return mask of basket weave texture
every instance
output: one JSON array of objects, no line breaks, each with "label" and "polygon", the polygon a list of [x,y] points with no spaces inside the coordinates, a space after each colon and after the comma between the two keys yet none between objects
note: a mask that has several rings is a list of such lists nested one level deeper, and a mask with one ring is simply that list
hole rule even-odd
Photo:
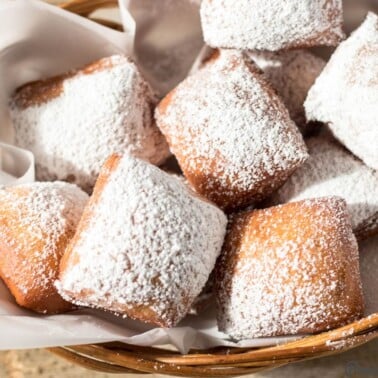
[{"label": "basket weave texture", "polygon": [[[378,338],[378,314],[374,314],[346,326],[316,335],[306,337],[300,340],[273,347],[253,348],[219,348],[203,351],[192,351],[185,355],[171,350],[153,347],[143,347],[121,343],[112,343],[49,348],[48,350],[68,360],[86,368],[102,372],[119,374],[124,373],[146,374],[150,373],[189,377],[226,377],[237,376],[254,373],[301,361],[323,357],[344,352]],[[114,22],[89,17],[96,9],[119,6],[117,0],[74,0],[69,2],[61,4],[60,7],[84,17],[91,18],[96,22],[121,31],[122,26]],[[360,230],[360,237],[363,238],[369,235],[369,230]]]}]

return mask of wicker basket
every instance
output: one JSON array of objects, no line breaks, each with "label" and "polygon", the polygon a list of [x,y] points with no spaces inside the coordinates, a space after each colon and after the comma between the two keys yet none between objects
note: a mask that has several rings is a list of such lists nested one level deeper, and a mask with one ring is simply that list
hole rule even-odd
[{"label": "wicker basket", "polygon": [[[68,360],[84,367],[98,371],[110,373],[156,373],[170,375],[190,377],[227,377],[248,374],[279,367],[287,364],[341,353],[366,343],[378,337],[378,313],[344,327],[320,334],[306,337],[300,340],[273,347],[248,349],[244,348],[219,348],[203,351],[192,351],[186,355],[166,349],[151,347],[142,347],[119,343],[113,343],[49,348],[48,350]],[[114,7],[118,5],[116,0],[73,0],[60,6],[60,7],[88,18],[96,9],[107,7]],[[122,29],[119,24],[99,19],[93,20],[111,28]],[[359,236],[363,237],[369,235],[369,230],[361,230]]]}]

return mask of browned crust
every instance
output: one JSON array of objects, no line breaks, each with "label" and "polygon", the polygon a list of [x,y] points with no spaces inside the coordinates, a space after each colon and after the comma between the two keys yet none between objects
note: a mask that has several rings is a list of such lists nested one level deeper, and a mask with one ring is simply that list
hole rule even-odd
[{"label": "browned crust", "polygon": [[[28,108],[28,107],[41,105],[50,101],[60,96],[63,91],[64,83],[65,81],[80,75],[90,75],[113,68],[116,64],[112,59],[107,57],[108,58],[103,58],[87,65],[81,69],[71,71],[67,73],[42,80],[31,82],[19,87],[13,97],[13,100],[16,106],[22,109]],[[125,61],[129,58],[124,57]]]}]

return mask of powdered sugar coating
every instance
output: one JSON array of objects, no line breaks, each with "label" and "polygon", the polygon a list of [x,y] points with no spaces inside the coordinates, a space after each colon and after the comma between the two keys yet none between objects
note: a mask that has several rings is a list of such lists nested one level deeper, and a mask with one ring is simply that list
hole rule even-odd
[{"label": "powdered sugar coating", "polygon": [[378,298],[377,294],[378,280],[378,236],[372,238],[367,240],[360,244],[360,266],[363,290],[365,299],[366,307],[365,312],[366,316],[376,313],[378,313]]},{"label": "powdered sugar coating", "polygon": [[[222,246],[227,220],[224,214],[212,204],[203,200],[191,192],[183,182],[151,165],[129,156],[124,156],[119,161],[117,166],[109,172],[103,171],[103,174],[110,175],[97,199],[96,189],[94,196],[86,211],[88,215],[88,224],[81,224],[81,230],[68,250],[69,254],[58,284],[59,290],[64,297],[71,301],[88,306],[98,307],[126,314],[134,318],[169,327],[173,326],[185,316],[195,299],[199,295],[213,268]],[[103,180],[100,175],[99,183]]]},{"label": "powdered sugar coating", "polygon": [[156,113],[157,124],[167,138],[169,144],[188,180],[197,191],[224,208],[231,209],[250,204],[267,196],[275,189],[280,186],[293,171],[305,161],[308,155],[302,138],[281,101],[264,79],[256,67],[241,53],[223,50],[201,69],[186,79],[159,104]]},{"label": "powdered sugar coating", "polygon": [[291,117],[296,123],[300,130],[304,131],[306,127],[306,119],[303,105],[309,90],[319,75],[326,64],[324,60],[304,50],[294,50],[290,51],[283,51],[275,53],[252,51],[248,52],[248,55],[264,73],[268,80],[277,91],[289,111]]},{"label": "powdered sugar coating", "polygon": [[363,305],[358,263],[358,247],[352,231],[344,200],[335,197],[308,200],[235,215],[230,224],[223,251],[216,268],[216,291],[218,306],[218,323],[220,330],[237,339],[318,332],[345,324],[362,316]]},{"label": "powdered sugar coating", "polygon": [[310,157],[303,166],[299,168],[277,192],[273,196],[271,203],[276,204],[301,200],[308,198],[334,195],[342,197],[346,200],[351,217],[353,229],[361,228],[368,219],[374,217],[377,219],[377,233],[378,231],[378,173],[365,165],[346,150],[333,139],[325,137],[315,137],[307,139],[307,145],[309,149]]},{"label": "powdered sugar coating", "polygon": [[351,151],[373,169],[378,169],[378,69],[378,16],[370,12],[363,24],[344,42],[339,46],[309,92],[305,105],[306,113],[308,120],[315,120],[327,123],[335,136]]},{"label": "powdered sugar coating", "polygon": [[0,236],[3,255],[0,258],[0,273],[3,278],[12,282],[28,301],[33,302],[32,297],[40,296],[43,303],[55,294],[54,283],[58,275],[60,261],[69,238],[72,237],[88,199],[88,195],[76,186],[68,183],[58,182],[51,183],[34,183],[0,189]]},{"label": "powdered sugar coating", "polygon": [[156,101],[150,89],[140,74],[134,63],[124,56],[113,56],[96,62],[80,71],[57,78],[49,79],[43,89],[38,91],[38,86],[43,86],[43,82],[36,82],[21,88],[15,95],[11,105],[11,114],[18,146],[31,150],[35,154],[37,177],[41,180],[62,180],[76,183],[87,191],[91,190],[102,165],[110,154],[127,152],[146,159],[155,164],[161,163],[170,154],[164,138],[154,124],[152,116],[152,109]]},{"label": "powdered sugar coating", "polygon": [[201,4],[201,17],[204,36],[206,43],[212,47],[231,48],[246,50],[259,50],[276,51],[289,48],[297,48],[321,45],[335,46],[344,36],[342,29],[342,0],[336,0],[204,0]]}]

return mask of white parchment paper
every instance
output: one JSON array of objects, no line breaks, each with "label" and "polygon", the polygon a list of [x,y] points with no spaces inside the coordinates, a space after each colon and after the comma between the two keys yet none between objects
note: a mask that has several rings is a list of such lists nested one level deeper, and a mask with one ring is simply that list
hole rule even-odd
[{"label": "white parchment paper", "polygon": [[136,21],[135,49],[134,53],[140,69],[155,90],[160,96],[164,95],[178,83],[186,77],[195,59],[204,44],[202,34],[199,12],[199,0],[121,0],[120,5],[123,22],[128,21],[125,15],[129,11]]},{"label": "white parchment paper", "polygon": [[[30,152],[12,146],[13,136],[7,106],[9,97],[17,87],[27,82],[58,74],[91,62],[99,58],[119,53],[133,56],[138,62],[145,76],[160,95],[164,94],[187,75],[203,44],[198,13],[198,1],[190,0],[120,0],[121,15],[125,33],[116,32],[85,19],[37,1],[29,0],[0,0],[0,185],[12,185],[34,181],[34,159]],[[4,285],[0,281],[0,349],[19,349],[118,341],[139,345],[160,345],[171,344],[184,353],[193,348],[205,348],[224,345],[244,347],[274,345],[295,338],[268,338],[233,342],[217,330],[214,308],[198,316],[190,315],[174,329],[161,329],[100,311],[84,309],[61,315],[49,316],[37,315],[18,306]]]},{"label": "white parchment paper", "polygon": [[31,182],[33,182],[35,178],[34,161],[34,157],[32,153],[26,150],[18,148],[14,146],[0,142],[0,185],[16,185]]}]

